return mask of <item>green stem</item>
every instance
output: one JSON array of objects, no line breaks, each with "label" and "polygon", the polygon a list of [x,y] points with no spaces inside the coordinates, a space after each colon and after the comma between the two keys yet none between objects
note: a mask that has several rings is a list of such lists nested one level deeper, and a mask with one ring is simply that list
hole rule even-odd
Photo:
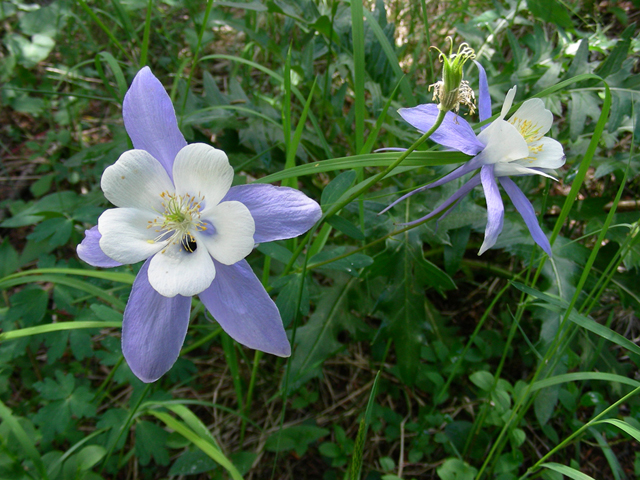
[{"label": "green stem", "polygon": [[[334,215],[338,212],[345,206],[358,197],[379,181],[388,175],[393,170],[401,164],[412,152],[422,144],[439,128],[445,117],[446,111],[440,111],[433,126],[396,159],[395,161],[382,171],[348,191],[342,197],[326,211],[316,225],[309,232],[293,253],[289,262],[286,266],[283,275],[288,274],[293,266],[294,263],[302,252],[309,240],[317,230],[319,226],[328,218]],[[396,231],[393,235],[401,233],[413,227],[409,227]],[[380,239],[388,238],[391,234]]]},{"label": "green stem", "polygon": [[558,445],[552,449],[532,466],[527,471],[524,475],[519,478],[523,480],[540,467],[545,460],[553,455],[558,451],[563,448],[575,438],[584,432],[585,430],[598,423],[599,419],[607,415],[621,404],[640,392],[640,387],[638,387],[608,407],[595,417],[577,430]]},{"label": "green stem", "polygon": [[214,0],[208,0],[203,20],[202,27],[200,30],[192,64],[192,67],[190,71],[184,96],[181,112],[183,114],[186,107],[188,96],[188,92],[192,82],[193,77],[199,58],[199,54],[202,43],[202,40],[208,21],[214,2]]},{"label": "green stem", "polygon": [[105,457],[100,470],[100,474],[102,473],[107,463],[124,432],[128,429],[130,424],[132,420],[150,389],[151,384],[146,384],[145,388],[137,401],[135,405],[130,411],[128,416],[125,422],[122,426],[118,435],[117,439],[112,443],[106,456]]}]

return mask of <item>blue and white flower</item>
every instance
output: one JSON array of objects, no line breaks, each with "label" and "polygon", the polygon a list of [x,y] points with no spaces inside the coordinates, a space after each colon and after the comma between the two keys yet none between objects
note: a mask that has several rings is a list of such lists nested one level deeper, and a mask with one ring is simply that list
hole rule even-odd
[{"label": "blue and white flower", "polygon": [[216,320],[229,335],[241,344],[279,356],[290,356],[291,349],[277,308],[244,258],[251,252],[255,244],[295,237],[308,231],[321,216],[320,205],[296,189],[260,184],[231,187],[234,173],[224,152],[205,144],[187,144],[178,127],[175,112],[164,87],[146,66],[136,76],[124,99],[123,114],[126,129],[135,148],[122,154],[116,163],[105,170],[100,183],[104,194],[116,207],[105,211],[77,249],[79,257],[93,266],[108,267],[145,261],[136,278],[124,313],[122,337],[123,354],[135,375],[145,382],[157,381],[175,363],[186,336],[192,296],[197,295]]},{"label": "blue and white flower", "polygon": [[[551,246],[539,225],[533,207],[524,194],[509,176],[530,175],[542,175],[553,179],[554,170],[565,164],[565,157],[562,146],[558,141],[544,136],[552,126],[553,116],[541,99],[530,99],[524,102],[509,120],[504,119],[511,108],[516,92],[516,86],[508,91],[500,115],[477,135],[465,120],[451,112],[447,113],[443,122],[430,138],[443,146],[474,156],[470,161],[433,183],[419,188],[401,197],[385,209],[382,213],[406,198],[422,191],[436,187],[461,177],[480,168],[480,173],[469,180],[445,202],[427,215],[406,225],[419,223],[439,214],[457,202],[475,187],[482,184],[486,199],[488,215],[484,241],[479,252],[479,256],[493,246],[503,228],[504,208],[497,181],[501,184],[525,222],[534,240],[547,254],[551,255]],[[411,108],[403,108],[398,111],[402,118],[421,132],[427,132],[435,122],[439,112],[437,104],[424,104]],[[482,122],[491,116],[491,104],[485,70],[476,62],[480,71],[479,117]],[[451,213],[451,208],[443,216]]]}]

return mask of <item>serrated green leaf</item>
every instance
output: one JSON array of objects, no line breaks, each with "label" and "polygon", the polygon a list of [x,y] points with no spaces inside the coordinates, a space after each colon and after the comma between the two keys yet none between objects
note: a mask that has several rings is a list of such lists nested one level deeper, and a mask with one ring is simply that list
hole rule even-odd
[{"label": "serrated green leaf", "polygon": [[49,294],[37,286],[31,286],[11,296],[10,301],[11,306],[6,316],[6,320],[10,322],[17,322],[24,326],[29,326],[36,325],[42,321],[46,312],[49,299]]},{"label": "serrated green leaf", "polygon": [[170,460],[168,451],[166,447],[166,443],[169,433],[158,425],[147,421],[139,421],[135,427],[135,433],[136,437],[135,448],[136,453],[141,465],[148,465],[152,457],[160,465],[168,465]]}]

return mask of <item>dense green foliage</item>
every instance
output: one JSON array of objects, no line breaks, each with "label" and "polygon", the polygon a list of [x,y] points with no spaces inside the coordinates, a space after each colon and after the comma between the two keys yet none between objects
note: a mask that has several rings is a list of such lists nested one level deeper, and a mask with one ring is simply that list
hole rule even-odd
[{"label": "dense green foliage", "polygon": [[[637,0],[604,6],[596,2],[565,3],[554,0],[455,2],[308,0],[197,1],[191,0],[55,0],[38,4],[0,0],[0,149],[2,153],[0,247],[0,479],[197,478],[421,479],[630,478],[640,476],[640,233],[638,198],[640,187],[640,78]],[[292,340],[293,356],[286,360],[246,349],[230,339],[195,300],[183,354],[168,375],[148,386],[136,379],[123,360],[119,343],[122,314],[138,266],[98,271],[78,260],[74,248],[108,205],[99,187],[101,172],[131,146],[121,119],[121,101],[136,71],[148,64],[170,93],[187,142],[206,142],[226,151],[236,172],[235,183],[274,182],[299,188],[320,202],[327,217],[308,237],[262,245],[247,258],[277,303]],[[506,202],[505,228],[494,249],[476,257],[486,222],[484,198],[477,188],[447,218],[404,230],[399,224],[425,215],[458,188],[453,184],[420,193],[383,215],[377,214],[401,194],[435,180],[470,157],[424,144],[391,173],[337,212],[348,191],[393,163],[401,153],[374,153],[381,147],[409,147],[420,135],[397,116],[397,108],[432,102],[428,86],[439,78],[440,64],[430,45],[447,50],[446,35],[469,43],[486,69],[496,114],[509,87],[518,86],[517,102],[540,95],[556,118],[550,135],[562,143],[567,159],[557,183],[539,176],[518,178],[554,248],[550,259],[534,243],[519,214]],[[477,89],[477,69],[469,61],[464,76]]]}]

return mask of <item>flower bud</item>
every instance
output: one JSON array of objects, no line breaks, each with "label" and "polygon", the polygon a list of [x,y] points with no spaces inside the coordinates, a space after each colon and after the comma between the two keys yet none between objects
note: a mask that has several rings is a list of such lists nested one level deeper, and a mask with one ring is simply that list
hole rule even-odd
[{"label": "flower bud", "polygon": [[458,114],[460,104],[466,105],[472,114],[475,112],[475,95],[468,82],[463,79],[463,67],[467,60],[475,58],[475,51],[466,43],[462,43],[458,49],[457,53],[453,53],[453,42],[451,37],[447,37],[450,42],[450,47],[449,56],[446,55],[436,47],[431,47],[438,51],[440,60],[443,62],[443,80],[429,86],[429,90],[434,87],[433,100],[439,100],[438,109],[445,111],[453,110]]}]

